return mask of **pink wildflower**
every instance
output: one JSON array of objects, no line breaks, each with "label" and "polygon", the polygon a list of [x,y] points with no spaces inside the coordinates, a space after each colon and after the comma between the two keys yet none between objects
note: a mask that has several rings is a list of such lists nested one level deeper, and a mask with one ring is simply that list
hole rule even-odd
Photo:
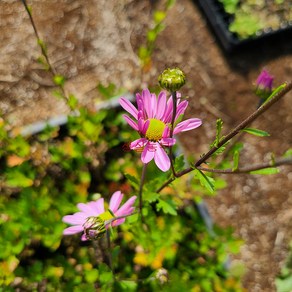
[{"label": "pink wildflower", "polygon": [[88,203],[80,203],[76,205],[80,211],[72,215],[67,215],[63,217],[62,221],[69,224],[73,225],[73,226],[66,228],[63,232],[64,235],[69,235],[78,233],[83,232],[81,239],[83,241],[91,239],[95,239],[101,236],[109,226],[117,226],[125,222],[125,218],[121,218],[116,220],[112,220],[116,217],[126,216],[132,214],[134,210],[133,205],[136,199],[136,195],[129,198],[119,209],[123,196],[123,195],[119,190],[112,195],[109,205],[109,210],[105,212],[104,204],[104,200],[105,199],[101,198],[96,201],[92,201]]},{"label": "pink wildflower", "polygon": [[272,90],[272,86],[274,77],[269,74],[267,70],[264,69],[260,74],[257,79],[256,84],[258,89],[264,91],[271,92]]},{"label": "pink wildflower", "polygon": [[[132,117],[132,118],[127,115],[123,116],[127,123],[140,134],[141,138],[134,141],[130,144],[130,149],[140,151],[142,152],[141,157],[142,162],[146,164],[153,159],[158,167],[163,171],[167,171],[170,167],[170,160],[164,149],[166,147],[174,146],[176,139],[170,136],[171,123],[173,111],[173,100],[171,96],[167,101],[166,93],[163,91],[159,93],[158,97],[147,89],[142,91],[142,96],[138,92],[136,95],[137,108],[129,101],[122,97],[120,100],[120,104]],[[181,101],[178,94],[177,107],[173,132],[174,135],[185,131],[194,129],[200,126],[202,123],[200,119],[194,118],[179,122],[181,119],[188,105],[187,100]]]}]

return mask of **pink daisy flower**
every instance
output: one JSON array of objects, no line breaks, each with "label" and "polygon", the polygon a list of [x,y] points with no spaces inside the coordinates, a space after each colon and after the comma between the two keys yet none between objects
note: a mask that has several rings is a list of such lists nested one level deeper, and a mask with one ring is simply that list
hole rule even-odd
[{"label": "pink daisy flower", "polygon": [[76,205],[80,211],[72,215],[67,215],[63,217],[62,221],[69,224],[73,225],[73,226],[66,228],[63,232],[64,235],[71,235],[76,233],[83,232],[81,239],[83,241],[92,239],[96,239],[102,235],[106,230],[110,226],[117,226],[125,222],[125,218],[121,218],[114,220],[112,220],[116,217],[120,217],[127,216],[133,213],[134,209],[133,205],[136,199],[136,196],[133,196],[126,201],[121,207],[119,207],[123,198],[123,194],[119,191],[117,191],[111,197],[109,205],[109,209],[105,212],[104,204],[104,200],[105,199],[101,198],[96,201],[92,201],[88,203],[80,203]]},{"label": "pink daisy flower", "polygon": [[[136,95],[137,108],[128,100],[124,98],[120,98],[120,104],[132,117],[123,114],[123,116],[127,123],[140,134],[141,138],[134,141],[130,144],[130,149],[142,152],[141,157],[142,162],[146,164],[153,159],[160,170],[167,171],[170,167],[170,160],[164,149],[174,145],[176,141],[170,134],[173,109],[173,100],[171,96],[167,101],[166,93],[163,91],[159,93],[158,97],[147,89],[144,89],[141,96],[138,92]],[[201,119],[193,118],[180,122],[179,123],[188,105],[187,100],[181,101],[178,93],[176,114],[173,132],[174,135],[179,133],[197,128],[202,124]]]}]

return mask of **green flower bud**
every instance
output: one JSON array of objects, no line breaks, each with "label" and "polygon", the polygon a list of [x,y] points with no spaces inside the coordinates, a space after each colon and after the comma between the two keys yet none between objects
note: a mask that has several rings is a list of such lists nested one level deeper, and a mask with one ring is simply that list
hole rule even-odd
[{"label": "green flower bud", "polygon": [[105,221],[99,217],[91,216],[87,218],[87,219],[83,226],[84,228],[84,233],[87,239],[90,240],[95,240],[101,237],[106,232],[105,225]]},{"label": "green flower bud", "polygon": [[162,74],[159,76],[158,81],[160,85],[162,88],[167,90],[170,92],[174,92],[180,89],[185,83],[186,82],[185,75],[179,68],[175,68],[173,69],[167,68],[169,69],[164,70]]}]

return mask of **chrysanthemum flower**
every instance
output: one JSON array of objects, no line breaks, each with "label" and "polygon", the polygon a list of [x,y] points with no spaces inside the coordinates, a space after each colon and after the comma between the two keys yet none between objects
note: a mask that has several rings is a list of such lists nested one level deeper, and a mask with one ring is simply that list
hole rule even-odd
[{"label": "chrysanthemum flower", "polygon": [[104,200],[105,199],[101,198],[96,201],[92,201],[88,203],[79,203],[77,206],[80,211],[72,215],[67,215],[63,217],[62,221],[69,224],[73,225],[73,226],[66,228],[63,232],[64,235],[70,235],[78,233],[83,232],[81,240],[85,241],[86,240],[95,239],[101,236],[106,230],[110,226],[117,226],[125,222],[125,218],[121,218],[114,220],[112,220],[116,217],[120,217],[127,216],[133,213],[134,209],[133,205],[136,199],[136,196],[133,196],[126,201],[121,207],[119,207],[123,198],[123,194],[119,191],[116,191],[111,197],[109,205],[109,209],[105,212],[104,204]]},{"label": "chrysanthemum flower", "polygon": [[256,88],[255,93],[260,97],[265,100],[266,99],[269,97],[272,91],[273,87],[273,83],[274,77],[272,76],[264,69],[260,74],[257,79],[256,82]]},{"label": "chrysanthemum flower", "polygon": [[[163,90],[157,97],[147,89],[142,91],[142,96],[138,92],[136,95],[137,108],[129,101],[124,98],[120,98],[120,104],[132,117],[132,118],[127,115],[123,116],[127,123],[140,134],[141,138],[134,141],[130,144],[130,149],[136,150],[142,152],[141,157],[142,162],[146,164],[153,159],[158,167],[163,171],[167,171],[170,167],[170,160],[164,149],[165,147],[169,147],[175,144],[176,140],[170,135],[173,110],[173,100],[171,96],[167,101],[166,93]],[[174,135],[179,133],[197,128],[202,124],[201,119],[193,118],[180,122],[180,121],[188,105],[187,100],[181,101],[180,97],[178,94],[177,107],[173,132]]]}]

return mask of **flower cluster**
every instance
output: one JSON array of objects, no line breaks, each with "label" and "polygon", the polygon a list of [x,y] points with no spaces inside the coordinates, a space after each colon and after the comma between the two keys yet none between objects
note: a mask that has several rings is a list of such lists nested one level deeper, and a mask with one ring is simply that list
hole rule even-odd
[{"label": "flower cluster", "polygon": [[[173,110],[173,100],[171,96],[168,100],[164,91],[159,93],[158,97],[147,89],[143,89],[142,94],[137,93],[136,96],[137,108],[128,100],[124,98],[120,98],[120,104],[132,117],[125,115],[123,117],[130,126],[140,134],[140,138],[134,141],[130,145],[130,149],[140,151],[141,153],[141,159],[144,164],[148,163],[153,159],[160,170],[165,171],[169,170],[170,166],[170,160],[164,149],[173,146],[176,141],[171,134],[171,125]],[[189,103],[185,100],[181,100],[179,93],[178,95],[174,122],[173,135],[177,134],[181,132],[188,131],[197,128],[202,124],[201,120],[197,118],[191,118],[180,122],[180,121]]]},{"label": "flower cluster", "polygon": [[110,226],[117,226],[121,224],[125,221],[125,218],[120,218],[131,215],[133,213],[134,209],[133,205],[136,199],[136,196],[133,196],[126,201],[121,207],[119,207],[123,198],[123,194],[119,191],[116,191],[111,197],[109,205],[109,209],[105,211],[104,203],[104,199],[102,197],[96,201],[92,201],[88,203],[79,203],[77,206],[80,211],[72,215],[68,215],[63,217],[63,222],[73,225],[73,226],[66,228],[63,232],[64,235],[69,235],[78,233],[83,232],[81,239],[82,241],[96,239],[100,237],[105,233],[106,229]]}]

